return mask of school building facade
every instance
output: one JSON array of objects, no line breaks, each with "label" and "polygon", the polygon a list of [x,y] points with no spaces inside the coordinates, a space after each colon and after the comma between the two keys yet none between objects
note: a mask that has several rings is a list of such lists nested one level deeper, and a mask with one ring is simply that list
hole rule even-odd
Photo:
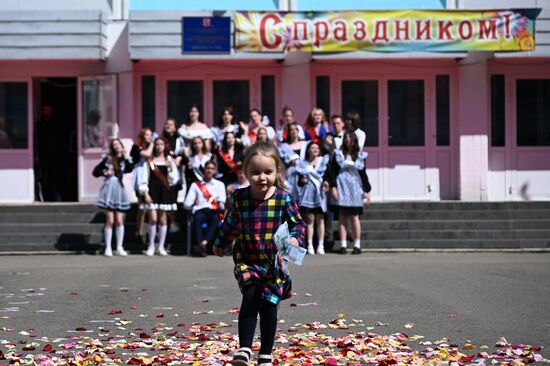
[{"label": "school building facade", "polygon": [[[541,8],[535,23],[535,50],[518,52],[471,51],[333,52],[288,51],[278,52],[245,52],[235,49],[235,14],[242,10],[277,12],[379,10],[347,7],[352,2],[315,2],[303,0],[226,2],[220,11],[220,1],[202,1],[200,5],[183,4],[174,9],[141,9],[139,1],[116,0],[25,2],[7,0],[0,3],[0,203],[27,203],[44,200],[40,161],[46,159],[61,189],[55,200],[87,202],[95,200],[101,181],[90,174],[104,152],[109,137],[120,136],[128,149],[140,129],[146,126],[160,131],[168,115],[185,122],[189,105],[201,105],[201,119],[211,126],[217,120],[222,106],[233,105],[239,118],[246,121],[249,108],[258,108],[277,125],[283,106],[293,107],[299,122],[304,122],[309,110],[318,105],[328,114],[359,111],[367,137],[367,170],[373,189],[374,201],[443,200],[481,201],[550,200],[550,1],[514,0],[504,2],[495,0],[411,1],[400,7],[412,9],[427,8],[445,11],[486,9]],[[230,50],[217,54],[182,51],[182,21],[183,17],[228,17],[231,21]],[[48,124],[44,124],[44,105],[53,109]]]}]

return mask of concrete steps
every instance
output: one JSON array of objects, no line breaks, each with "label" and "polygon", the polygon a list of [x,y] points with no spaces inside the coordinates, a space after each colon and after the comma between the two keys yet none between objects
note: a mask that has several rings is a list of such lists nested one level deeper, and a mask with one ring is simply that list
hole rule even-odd
[{"label": "concrete steps", "polygon": [[[103,212],[92,204],[33,204],[31,205],[6,205],[0,206],[0,252],[37,251],[71,251],[87,253],[97,253],[103,251],[103,230],[105,219]],[[133,253],[141,253],[146,247],[143,243],[138,241],[135,236],[135,227],[136,207],[132,206],[131,211],[127,213],[125,221],[125,235],[124,242],[125,249]],[[184,252],[185,233],[168,233],[167,242],[172,244],[173,253]],[[115,244],[115,233],[113,233],[113,248]]]},{"label": "concrete steps", "polygon": [[[403,249],[407,248],[426,249],[531,249],[550,249],[550,202],[410,202],[396,203],[376,203],[365,209],[361,219],[362,232],[361,244],[364,249]],[[337,223],[333,222],[332,230],[329,236],[327,247],[340,248],[340,241],[337,229]],[[348,231],[348,248],[352,243],[352,238]]]},{"label": "concrete steps", "polygon": [[[403,202],[373,203],[361,216],[362,228],[362,247],[366,249],[434,249],[550,249],[550,202]],[[74,251],[96,253],[103,249],[103,232],[104,214],[92,204],[67,204],[0,205],[0,252],[15,251]],[[132,252],[139,253],[146,247],[134,237],[136,206],[126,215],[125,232],[125,247]],[[167,239],[174,253],[183,253],[186,249],[186,237],[184,220],[180,217],[178,222],[183,229],[169,234]],[[329,237],[326,243],[327,248],[339,248],[337,222],[333,221]],[[348,236],[348,248],[352,239]]]}]

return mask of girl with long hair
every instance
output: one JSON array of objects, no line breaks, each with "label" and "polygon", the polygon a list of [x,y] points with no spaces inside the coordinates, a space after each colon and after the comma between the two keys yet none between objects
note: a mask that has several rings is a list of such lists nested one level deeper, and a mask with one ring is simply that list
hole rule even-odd
[{"label": "girl with long hair", "polygon": [[308,141],[313,141],[321,144],[323,139],[332,131],[326,116],[324,112],[321,108],[313,108],[308,117],[305,123],[305,139]]},{"label": "girl with long hair", "polygon": [[315,254],[313,243],[314,231],[315,225],[317,228],[317,236],[318,240],[317,253],[321,255],[325,254],[324,248],[325,226],[324,215],[327,210],[327,202],[326,193],[328,190],[328,186],[323,184],[323,177],[328,165],[329,159],[329,155],[323,155],[321,144],[311,141],[308,145],[305,159],[299,161],[296,170],[306,181],[299,189],[299,205],[303,216],[307,224],[307,249],[309,254]]},{"label": "girl with long hair", "polygon": [[163,256],[167,255],[165,243],[167,232],[167,212],[177,210],[176,196],[171,188],[179,180],[179,174],[174,159],[169,155],[168,144],[163,138],[157,138],[154,143],[154,148],[152,156],[146,163],[140,183],[139,190],[143,195],[149,211],[149,244],[145,255],[152,256],[155,254],[155,242],[157,231],[157,222],[158,224],[159,242],[158,253]]},{"label": "girl with long hair", "polygon": [[152,130],[148,128],[142,128],[139,133],[131,149],[130,154],[134,167],[132,180],[135,193],[138,200],[138,210],[136,218],[136,228],[135,235],[139,243],[143,243],[143,230],[146,212],[146,204],[143,196],[139,191],[139,177],[142,175],[145,168],[145,164],[152,155],[154,143],[153,145],[154,134]]},{"label": "girl with long hair", "polygon": [[104,255],[110,257],[113,255],[111,244],[113,227],[116,226],[116,253],[120,256],[127,256],[127,252],[123,249],[124,231],[124,212],[130,210],[130,202],[125,188],[123,184],[123,175],[132,171],[132,166],[129,155],[125,149],[120,139],[114,139],[110,141],[109,152],[93,170],[93,176],[98,177],[104,177],[104,181],[97,200],[97,206],[105,211],[106,221],[104,231],[105,248]]},{"label": "girl with long hair", "polygon": [[346,222],[351,223],[354,246],[352,254],[361,254],[361,248],[360,241],[361,229],[360,216],[363,212],[363,194],[362,183],[359,171],[365,169],[365,161],[367,153],[359,150],[356,134],[347,130],[344,135],[344,139],[341,150],[335,150],[334,154],[337,165],[338,172],[336,176],[336,187],[332,187],[332,194],[338,208],[339,233],[341,244],[340,254],[345,254],[347,251],[347,239]]}]

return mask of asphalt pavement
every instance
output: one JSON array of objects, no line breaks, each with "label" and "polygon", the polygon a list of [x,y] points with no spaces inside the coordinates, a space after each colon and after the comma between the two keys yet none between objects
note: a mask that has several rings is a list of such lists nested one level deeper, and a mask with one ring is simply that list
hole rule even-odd
[{"label": "asphalt pavement", "polygon": [[[444,338],[460,346],[468,341],[477,348],[492,347],[503,337],[510,343],[521,343],[546,347],[540,354],[549,359],[550,331],[550,253],[365,253],[359,256],[330,254],[323,256],[308,256],[301,267],[291,266],[295,296],[281,303],[279,314],[281,331],[285,331],[296,323],[327,322],[340,318],[380,334],[404,333],[424,336],[426,340],[436,341]],[[132,329],[149,329],[160,322],[171,325],[194,322],[208,323],[224,321],[230,325],[229,331],[235,332],[237,315],[231,310],[240,306],[240,294],[232,272],[232,258],[147,257],[140,255],[108,258],[90,255],[63,255],[59,256],[0,256],[0,351],[6,342],[29,342],[28,337],[69,337],[83,329],[90,332],[120,319],[132,319]]]}]

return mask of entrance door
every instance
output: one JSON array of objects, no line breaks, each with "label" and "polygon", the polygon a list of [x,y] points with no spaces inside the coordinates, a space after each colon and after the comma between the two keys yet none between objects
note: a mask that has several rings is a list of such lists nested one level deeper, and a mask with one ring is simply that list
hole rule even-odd
[{"label": "entrance door", "polygon": [[220,76],[210,76],[197,79],[189,78],[181,79],[174,77],[167,77],[163,84],[167,91],[160,96],[166,95],[164,102],[161,98],[160,113],[157,117],[157,130],[161,131],[164,120],[169,117],[174,117],[179,125],[188,122],[188,113],[191,106],[197,105],[201,112],[200,120],[211,126],[217,125],[222,113],[223,108],[230,105],[235,109],[234,121],[248,121],[248,114],[251,107],[251,101],[258,102],[252,95],[252,91],[257,89],[253,79],[249,76],[232,75],[230,76],[222,75]]},{"label": "entrance door", "polygon": [[489,200],[546,200],[550,199],[550,142],[550,75],[547,70],[543,70],[539,73],[525,73],[520,75],[500,74],[491,74],[491,125],[490,170],[489,175],[490,181]]},{"label": "entrance door", "polygon": [[35,127],[34,141],[35,151],[35,175],[37,179],[35,199],[39,201],[78,201],[77,146],[77,78],[62,78],[56,77],[54,78],[38,78],[34,79]]},{"label": "entrance door", "polygon": [[427,167],[431,149],[428,134],[433,128],[427,122],[427,78],[418,78],[384,77],[365,79],[343,77],[338,80],[339,95],[341,99],[333,107],[335,111],[341,108],[343,115],[353,110],[361,115],[364,129],[367,135],[365,147],[369,154],[367,161],[367,171],[373,186],[373,196],[388,200],[419,200],[438,199]]},{"label": "entrance door", "polygon": [[[93,178],[91,174],[95,166],[108,149],[109,141],[113,138],[119,137],[119,129],[117,103],[117,87],[116,76],[102,75],[93,77],[81,77],[78,81],[78,117],[79,175],[79,200],[86,201],[96,200],[102,180]],[[126,144],[125,149],[131,149],[130,145]]]}]

